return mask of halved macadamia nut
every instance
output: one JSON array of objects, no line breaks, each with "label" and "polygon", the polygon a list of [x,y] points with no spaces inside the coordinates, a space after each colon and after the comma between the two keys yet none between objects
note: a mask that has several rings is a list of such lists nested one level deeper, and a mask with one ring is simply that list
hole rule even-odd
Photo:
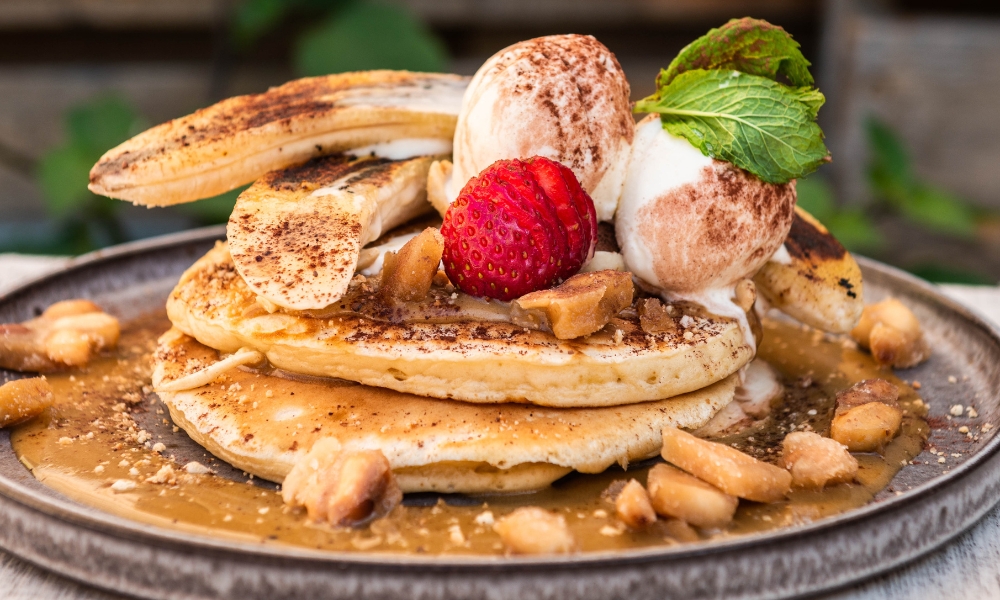
[{"label": "halved macadamia nut", "polygon": [[854,479],[859,469],[858,461],[849,453],[847,447],[832,439],[823,437],[813,432],[792,432],[783,439],[781,463],[791,474],[793,486],[805,488],[822,488],[827,485],[848,482]]},{"label": "halved macadamia nut", "polygon": [[354,526],[388,514],[403,498],[387,460],[380,450],[347,452],[342,451],[339,442],[333,438],[324,438],[315,443],[311,451],[298,461],[283,483],[282,495],[285,503],[293,507],[304,506],[310,519],[318,523],[324,522],[336,526]]},{"label": "halved macadamia nut", "polygon": [[663,440],[662,456],[665,460],[730,495],[760,502],[774,502],[783,499],[791,488],[791,475],[785,470],[757,459],[726,445],[702,439],[674,427],[665,427],[662,432]]},{"label": "halved macadamia nut", "polygon": [[616,513],[621,520],[632,529],[641,529],[656,521],[656,514],[651,504],[650,496],[645,488],[637,480],[631,479],[618,494],[615,500]]},{"label": "halved macadamia nut", "polygon": [[738,504],[738,499],[697,478],[669,465],[657,464],[648,473],[647,485],[652,508],[660,515],[676,518],[698,527],[707,528],[721,527],[731,522]]},{"label": "halved macadamia nut", "polygon": [[0,367],[20,371],[46,372],[85,365],[95,352],[116,347],[120,334],[120,327],[117,319],[102,312],[99,306],[88,300],[77,299],[57,302],[44,311],[39,317],[17,324],[0,324]]},{"label": "halved macadamia nut", "polygon": [[677,332],[679,323],[674,319],[675,315],[680,316],[675,308],[671,305],[663,303],[659,298],[644,298],[637,303],[637,310],[642,331],[649,334],[653,334],[665,332]]},{"label": "halved macadamia nut", "polygon": [[444,240],[438,229],[429,227],[406,243],[397,253],[389,252],[385,253],[379,289],[380,296],[387,301],[411,302],[425,298],[429,292],[443,254]]},{"label": "halved macadamia nut", "polygon": [[887,381],[882,379],[870,379],[858,383],[837,395],[835,415],[831,425],[831,438],[844,445],[852,452],[862,452],[879,451],[898,434],[902,421],[902,410],[898,403],[899,388]]},{"label": "halved macadamia nut", "polygon": [[528,506],[519,508],[500,519],[493,525],[493,529],[498,534],[507,550],[516,554],[560,554],[572,552],[576,546],[575,540],[570,531],[563,516],[537,507]]},{"label": "halved macadamia nut", "polygon": [[550,331],[559,339],[572,339],[593,333],[604,327],[613,317],[632,303],[634,288],[630,273],[611,270],[604,270],[574,275],[555,288],[533,292],[514,300],[511,306],[511,319],[513,323],[527,328]]},{"label": "halved macadamia nut", "polygon": [[881,302],[864,307],[860,321],[850,334],[859,345],[870,350],[874,359],[881,365],[905,368],[914,366],[927,359],[932,353],[923,335],[919,322],[913,312],[898,300],[893,297]]},{"label": "halved macadamia nut", "polygon": [[42,378],[30,378],[10,381],[0,386],[0,428],[6,427],[36,417],[53,404],[53,392],[47,381]]}]

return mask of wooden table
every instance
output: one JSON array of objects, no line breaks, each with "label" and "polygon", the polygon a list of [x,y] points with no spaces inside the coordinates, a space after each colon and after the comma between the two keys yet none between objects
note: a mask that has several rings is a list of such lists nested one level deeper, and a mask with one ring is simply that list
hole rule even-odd
[{"label": "wooden table", "polygon": [[[852,588],[823,596],[827,600],[859,599],[870,600],[906,600],[955,597],[1000,600],[1000,508],[994,510],[972,529],[942,549],[916,562],[896,571]],[[124,597],[81,585],[35,567],[0,551],[0,600],[116,600]],[[65,263],[65,259],[9,255],[0,255],[0,294],[24,279],[58,268]],[[1000,323],[1000,287],[942,286],[947,294]]]}]

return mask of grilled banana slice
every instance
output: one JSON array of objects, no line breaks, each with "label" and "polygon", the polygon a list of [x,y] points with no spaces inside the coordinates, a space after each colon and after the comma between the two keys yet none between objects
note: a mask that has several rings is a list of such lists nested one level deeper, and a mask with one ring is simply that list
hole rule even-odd
[{"label": "grilled banana slice", "polygon": [[762,296],[776,308],[805,324],[833,333],[847,333],[859,322],[863,308],[862,277],[859,266],[849,252],[811,215],[797,206],[791,229],[782,249],[755,275],[754,280]]},{"label": "grilled banana slice", "polygon": [[[268,172],[303,162],[313,157],[364,147],[376,149],[387,142],[404,142],[417,149],[451,141],[468,78],[453,75],[391,71],[366,71],[295,80],[261,94],[234,97],[145,131],[106,153],[91,170],[89,189],[95,193],[148,206],[164,206],[211,197],[250,182]],[[429,152],[412,152],[409,157]]]},{"label": "grilled banana slice", "polygon": [[427,173],[434,157],[421,157],[400,161],[372,158],[355,158],[337,155],[315,159],[293,168],[268,173],[240,195],[228,223],[227,235],[236,269],[253,292],[274,305],[295,310],[321,309],[331,304],[342,296],[355,272],[361,249],[386,231],[432,209],[426,198]]}]

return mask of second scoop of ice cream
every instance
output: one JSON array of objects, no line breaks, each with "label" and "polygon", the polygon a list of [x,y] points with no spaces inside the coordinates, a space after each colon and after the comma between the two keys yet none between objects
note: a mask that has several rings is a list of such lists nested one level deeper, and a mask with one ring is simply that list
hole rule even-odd
[{"label": "second scoop of ice cream", "polygon": [[784,242],[791,225],[796,197],[794,182],[781,185],[769,184],[731,164],[706,157],[688,142],[665,131],[658,116],[651,115],[639,123],[616,217],[616,234],[627,268],[645,281],[669,293],[687,295],[731,286],[741,279],[752,276]]}]

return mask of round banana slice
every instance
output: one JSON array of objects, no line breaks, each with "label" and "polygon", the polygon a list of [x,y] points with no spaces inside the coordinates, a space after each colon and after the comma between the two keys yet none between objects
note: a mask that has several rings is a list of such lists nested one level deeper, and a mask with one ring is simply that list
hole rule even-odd
[{"label": "round banana slice", "polygon": [[828,231],[823,225],[803,209],[796,207],[791,229],[781,250],[758,271],[754,281],[760,293],[771,305],[803,323],[830,333],[847,333],[858,323],[864,307],[861,270],[854,258]]},{"label": "round banana slice", "polygon": [[274,305],[294,310],[322,309],[340,299],[357,269],[362,247],[396,226],[433,209],[426,199],[427,173],[433,158],[421,157],[397,161],[336,155],[314,159],[298,166],[268,173],[240,195],[228,223],[227,234],[234,264],[246,284],[259,296]]}]

